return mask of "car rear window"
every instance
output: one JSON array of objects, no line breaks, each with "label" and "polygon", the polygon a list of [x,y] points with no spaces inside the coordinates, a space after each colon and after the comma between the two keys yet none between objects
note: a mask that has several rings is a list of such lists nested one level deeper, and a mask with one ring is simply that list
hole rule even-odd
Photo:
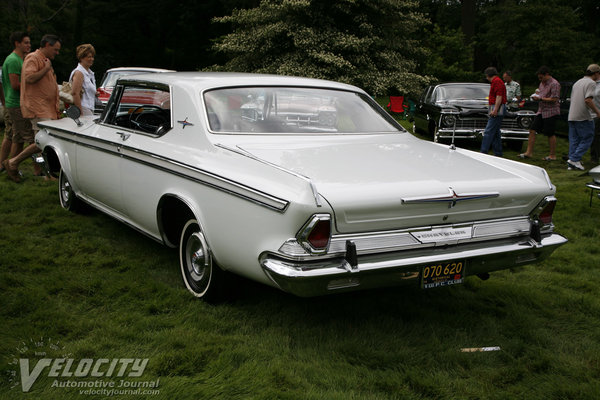
[{"label": "car rear window", "polygon": [[319,134],[400,132],[402,128],[372,99],[364,94],[347,91],[312,88],[282,87],[235,87],[208,91],[204,93],[204,101],[205,109],[211,131],[218,133],[272,134]]}]

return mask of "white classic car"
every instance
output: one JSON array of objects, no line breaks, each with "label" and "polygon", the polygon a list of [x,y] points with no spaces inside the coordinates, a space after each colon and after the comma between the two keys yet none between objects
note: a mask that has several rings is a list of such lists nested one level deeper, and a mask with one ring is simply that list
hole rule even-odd
[{"label": "white classic car", "polygon": [[[592,204],[592,199],[595,192],[596,191],[600,191],[600,165],[599,165],[595,167],[591,169],[590,168],[589,174],[593,179],[593,181],[589,183],[586,184],[587,187],[591,189],[590,196],[590,207]],[[600,198],[600,193],[598,193],[598,198]]]},{"label": "white classic car", "polygon": [[131,76],[120,80],[101,118],[83,117],[78,126],[72,119],[45,122],[36,138],[50,172],[59,178],[59,197],[63,208],[74,209],[83,201],[168,246],[178,248],[182,278],[188,290],[197,297],[209,298],[227,293],[225,270],[300,296],[307,296],[402,284],[420,285],[424,289],[461,283],[470,274],[486,279],[489,272],[541,261],[567,240],[553,231],[552,215],[556,201],[555,188],[542,168],[417,139],[402,128],[365,92],[350,85],[314,79],[247,74],[205,73],[164,73]]}]

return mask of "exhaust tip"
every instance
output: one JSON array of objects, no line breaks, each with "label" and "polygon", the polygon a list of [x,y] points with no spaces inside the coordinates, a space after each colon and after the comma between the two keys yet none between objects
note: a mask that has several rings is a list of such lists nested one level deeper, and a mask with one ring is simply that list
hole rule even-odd
[{"label": "exhaust tip", "polygon": [[490,278],[490,274],[488,273],[480,273],[476,275],[482,280],[485,281],[489,279]]}]

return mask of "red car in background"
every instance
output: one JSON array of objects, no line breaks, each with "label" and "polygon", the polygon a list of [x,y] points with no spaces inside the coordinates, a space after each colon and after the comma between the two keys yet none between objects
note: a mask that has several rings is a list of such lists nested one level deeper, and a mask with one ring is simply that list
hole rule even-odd
[{"label": "red car in background", "polygon": [[117,68],[113,68],[106,71],[98,88],[97,87],[98,94],[98,98],[102,104],[102,108],[104,107],[109,99],[117,81],[120,78],[127,75],[150,73],[175,72],[172,70],[155,68],[135,67],[119,67]]}]

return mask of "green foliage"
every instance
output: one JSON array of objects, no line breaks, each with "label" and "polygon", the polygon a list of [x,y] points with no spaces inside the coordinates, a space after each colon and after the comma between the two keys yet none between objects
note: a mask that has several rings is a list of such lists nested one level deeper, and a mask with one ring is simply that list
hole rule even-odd
[{"label": "green foliage", "polygon": [[[13,49],[6,39],[12,31],[25,30],[30,32],[34,50],[44,33],[56,33],[64,40],[61,54],[52,62],[59,81],[66,80],[76,63],[75,48],[82,43],[92,43],[97,51],[94,69],[98,81],[105,70],[112,67],[133,66],[161,67],[179,70],[211,69],[216,70],[258,72],[316,77],[351,83],[364,88],[374,95],[400,94],[415,98],[430,81],[479,81],[484,68],[493,64],[500,70],[512,69],[515,79],[527,85],[537,85],[535,72],[541,64],[548,65],[559,80],[579,79],[585,66],[600,59],[600,47],[593,45],[600,35],[600,8],[597,0],[472,0],[467,2],[458,0],[250,0],[179,0],[175,2],[156,0],[1,0],[0,5],[0,62]],[[475,6],[476,18],[461,20],[463,8],[467,3]],[[462,28],[475,28],[474,40],[466,43]]]},{"label": "green foliage", "polygon": [[485,9],[484,15],[485,23],[480,34],[481,42],[486,44],[486,49],[489,54],[495,54],[498,65],[511,70],[528,82],[537,82],[535,71],[542,65],[548,65],[556,78],[566,80],[580,78],[588,64],[595,62],[593,58],[598,55],[595,38],[583,29],[581,12],[564,2],[541,0],[533,0],[523,4],[514,0],[508,0]]},{"label": "green foliage", "polygon": [[465,43],[464,36],[460,30],[441,26],[436,24],[428,35],[426,41],[426,46],[430,54],[423,63],[423,71],[426,75],[435,76],[439,82],[452,82],[477,81],[482,79],[482,74],[477,72],[471,72],[473,67],[473,45]]},{"label": "green foliage", "polygon": [[11,0],[0,0],[0,64],[13,48],[7,41],[11,32],[21,30],[29,32],[32,40],[32,51],[37,48],[43,34],[54,33],[63,39],[61,53],[52,61],[59,82],[65,81],[76,64],[75,50],[78,44],[90,43],[95,46],[97,53],[93,69],[96,74],[96,81],[100,80],[104,71],[109,68],[130,66],[159,67],[181,70],[195,70],[219,62],[219,58],[211,49],[211,40],[227,32],[228,26],[211,25],[210,21],[214,16],[229,13],[235,7],[252,7],[258,0],[180,0],[173,2],[157,0],[40,0],[33,1]]},{"label": "green foliage", "polygon": [[417,10],[417,1],[389,0],[375,2],[364,0],[347,0],[334,2],[319,0],[262,0],[259,7],[245,10],[235,10],[232,15],[215,19],[216,22],[231,24],[233,32],[223,37],[215,43],[215,49],[226,54],[230,60],[223,66],[214,68],[222,70],[293,75],[336,80],[360,86],[373,94],[386,94],[394,91],[415,96],[429,79],[416,73],[415,58],[425,52],[415,34],[427,21]]}]

